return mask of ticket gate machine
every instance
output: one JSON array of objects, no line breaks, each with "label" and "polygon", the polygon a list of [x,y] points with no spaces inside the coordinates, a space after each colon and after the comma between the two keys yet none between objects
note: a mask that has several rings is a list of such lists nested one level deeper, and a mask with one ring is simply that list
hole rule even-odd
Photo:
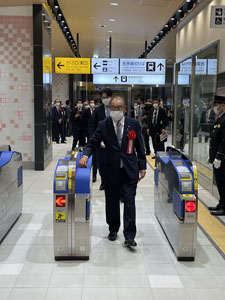
[{"label": "ticket gate machine", "polygon": [[22,156],[20,152],[10,151],[10,146],[6,146],[2,145],[4,146],[0,146],[0,243],[4,238],[5,236],[11,228],[22,213],[23,191],[22,163]]},{"label": "ticket gate machine", "polygon": [[166,152],[157,152],[156,158],[155,181],[154,198],[155,210],[155,214],[176,256],[178,261],[184,260],[193,261],[195,257],[195,253],[197,236],[197,222],[198,200],[197,168],[184,153],[172,147],[167,147]]},{"label": "ticket gate machine", "polygon": [[59,159],[55,172],[54,179],[54,191],[53,208],[54,212],[53,214],[54,246],[55,260],[89,260],[90,244],[90,219],[91,183],[91,170],[92,158],[89,158],[87,168],[78,168],[79,161],[82,156],[82,153],[77,150],[67,153],[64,159]]}]

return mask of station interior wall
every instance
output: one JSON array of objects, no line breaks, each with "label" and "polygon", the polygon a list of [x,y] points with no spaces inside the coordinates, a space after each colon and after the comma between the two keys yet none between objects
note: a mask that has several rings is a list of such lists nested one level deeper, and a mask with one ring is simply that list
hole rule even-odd
[{"label": "station interior wall", "polygon": [[12,149],[21,152],[23,156],[23,164],[25,168],[34,168],[34,95],[33,82],[33,21],[32,6],[25,6],[23,7],[1,7],[0,14],[0,112],[0,144],[7,144],[11,145]]},{"label": "station interior wall", "polygon": [[183,27],[179,31],[179,26],[176,38],[176,62],[179,62],[192,54],[218,40],[220,41],[219,56],[219,73],[225,71],[225,28],[210,28],[211,6],[216,6],[225,5],[225,0],[213,0],[207,5]]},{"label": "station interior wall", "polygon": [[65,105],[66,100],[69,100],[69,75],[67,74],[57,74],[53,72],[52,83],[52,101],[53,103],[56,99],[60,99]]}]

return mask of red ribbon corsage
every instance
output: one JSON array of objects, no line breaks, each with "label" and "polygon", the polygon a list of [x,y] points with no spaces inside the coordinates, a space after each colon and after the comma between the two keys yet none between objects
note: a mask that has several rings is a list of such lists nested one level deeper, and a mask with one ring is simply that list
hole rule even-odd
[{"label": "red ribbon corsage", "polygon": [[134,141],[136,138],[136,132],[132,130],[128,131],[127,137],[128,137],[127,153],[128,154],[132,154],[134,151]]}]

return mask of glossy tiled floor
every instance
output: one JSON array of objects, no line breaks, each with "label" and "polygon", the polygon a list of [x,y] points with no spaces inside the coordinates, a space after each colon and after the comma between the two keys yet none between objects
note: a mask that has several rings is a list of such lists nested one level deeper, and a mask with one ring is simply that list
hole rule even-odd
[{"label": "glossy tiled floor", "polygon": [[[54,159],[45,172],[24,171],[24,199],[23,214],[14,227],[0,246],[0,300],[54,300],[58,299],[73,300],[133,300],[196,299],[201,300],[214,299],[218,300],[225,299],[225,262],[201,231],[198,229],[198,244],[195,262],[177,262],[175,257],[154,216],[153,191],[153,171],[149,166],[146,178],[139,183],[136,200],[137,212],[137,239],[138,246],[136,251],[130,251],[123,246],[122,228],[119,234],[119,239],[115,242],[108,241],[107,236],[108,232],[104,215],[104,193],[98,190],[99,180],[93,186],[92,215],[93,213],[92,244],[89,262],[55,262],[53,250],[52,209],[52,186],[53,174],[57,159],[64,157],[66,150],[70,148],[71,144],[63,145],[53,145],[54,151]],[[123,208],[121,203],[121,215]]]}]

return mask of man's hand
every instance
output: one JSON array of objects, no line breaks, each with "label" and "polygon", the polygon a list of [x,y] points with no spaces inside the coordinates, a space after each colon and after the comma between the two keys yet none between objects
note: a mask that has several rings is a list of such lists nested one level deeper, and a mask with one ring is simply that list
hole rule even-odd
[{"label": "man's hand", "polygon": [[79,167],[82,168],[87,168],[88,157],[84,156],[80,159],[79,163]]},{"label": "man's hand", "polygon": [[58,122],[60,125],[62,123],[62,119],[59,119]]},{"label": "man's hand", "polygon": [[162,129],[162,134],[167,134],[167,131],[164,129]]},{"label": "man's hand", "polygon": [[144,178],[146,174],[146,170],[140,170],[139,173],[139,181]]},{"label": "man's hand", "polygon": [[100,148],[105,148],[105,145],[103,141],[100,143]]},{"label": "man's hand", "polygon": [[148,128],[147,130],[147,135],[151,134],[150,133],[150,130]]},{"label": "man's hand", "polygon": [[214,168],[216,169],[220,168],[221,164],[221,160],[217,159],[215,159],[213,163]]}]

